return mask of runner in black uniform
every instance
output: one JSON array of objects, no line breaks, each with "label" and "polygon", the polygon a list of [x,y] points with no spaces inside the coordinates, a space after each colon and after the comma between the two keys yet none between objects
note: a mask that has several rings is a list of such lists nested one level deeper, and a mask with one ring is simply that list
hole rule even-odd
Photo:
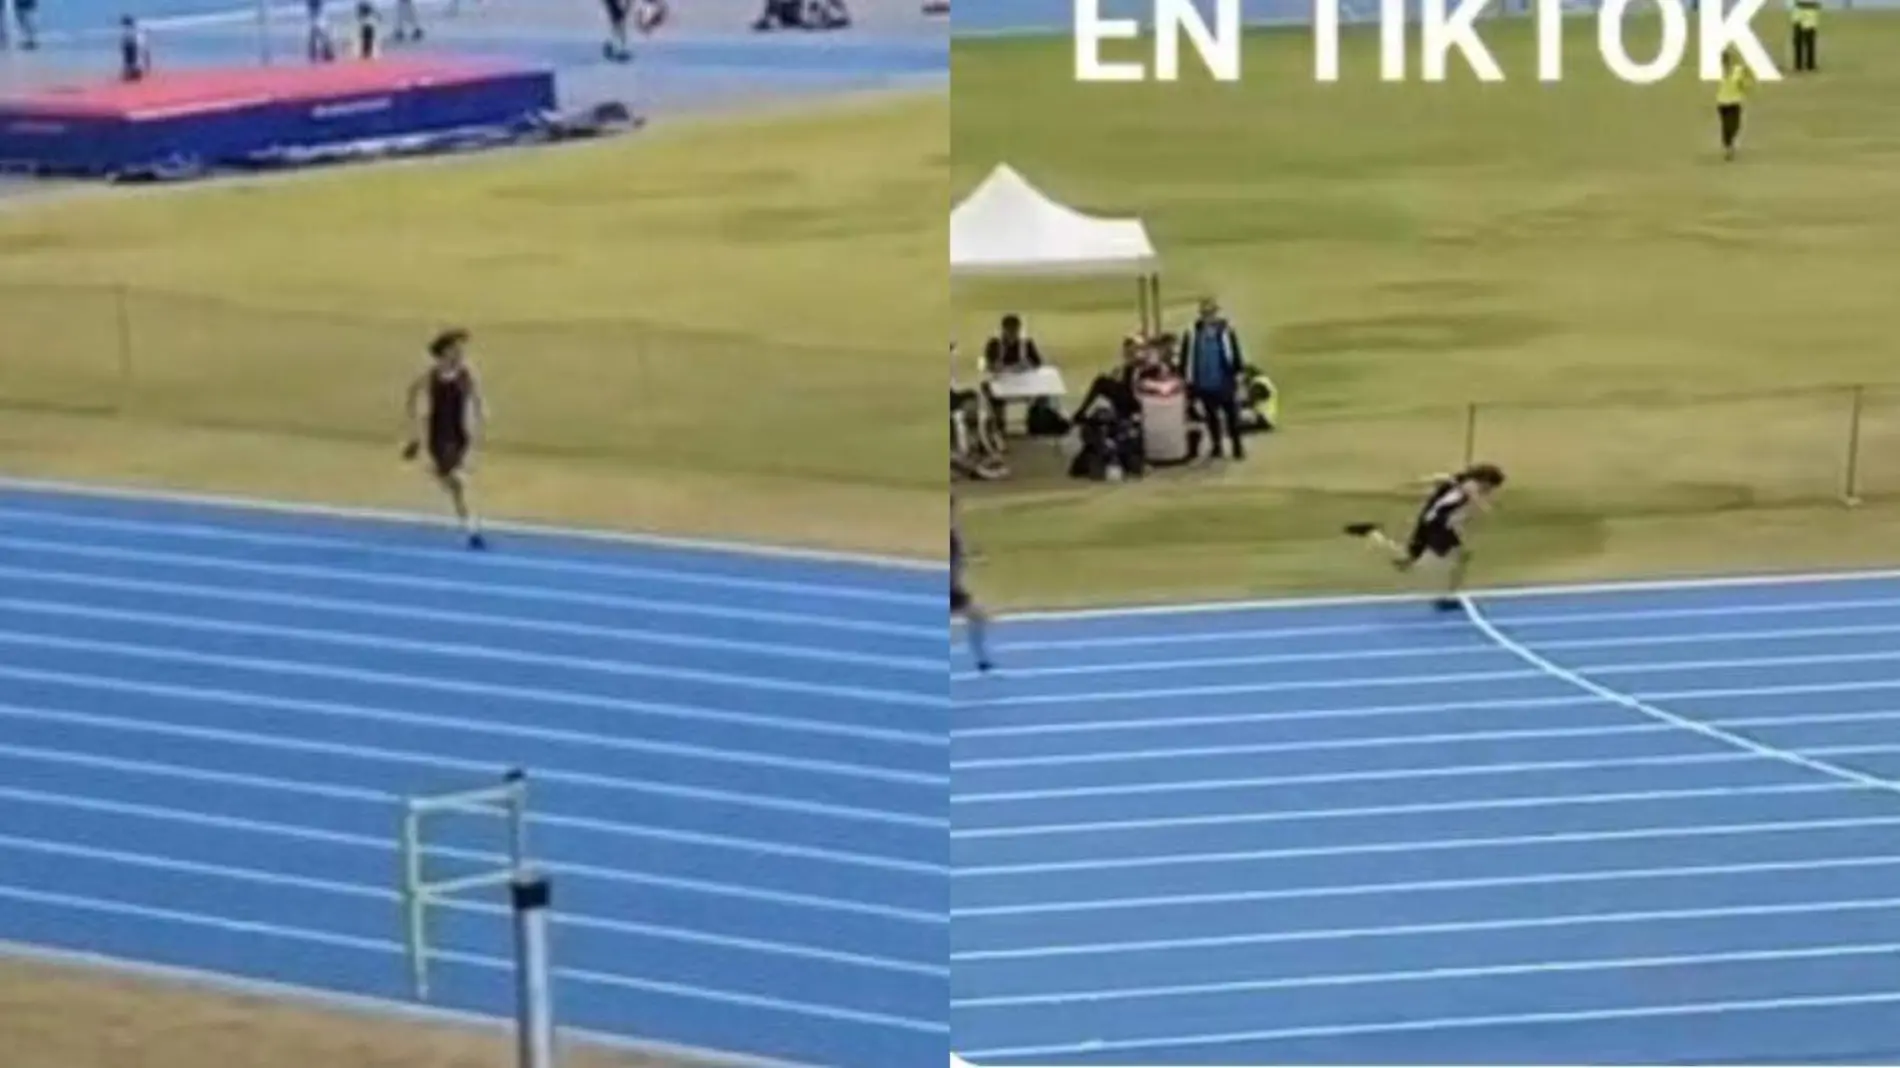
[{"label": "runner in black uniform", "polygon": [[987,674],[994,666],[988,656],[987,643],[988,614],[970,595],[964,581],[964,554],[956,512],[956,502],[953,494],[951,505],[950,560],[950,610],[953,618],[964,619],[967,640],[979,671]]},{"label": "runner in black uniform", "polygon": [[1446,594],[1435,603],[1442,610],[1457,610],[1461,605],[1458,599],[1472,555],[1462,536],[1463,524],[1473,510],[1486,508],[1493,495],[1505,484],[1505,474],[1493,464],[1478,464],[1456,474],[1439,478],[1417,516],[1409,540],[1403,546],[1392,539],[1375,523],[1353,523],[1345,529],[1349,535],[1365,539],[1390,553],[1394,567],[1408,572],[1427,556],[1450,560],[1451,566]]},{"label": "runner in black uniform", "polygon": [[413,380],[407,393],[407,410],[413,431],[403,451],[406,459],[415,459],[426,445],[434,476],[447,494],[472,550],[487,547],[478,521],[468,504],[466,462],[474,440],[474,431],[485,421],[485,407],[475,376],[464,359],[468,333],[456,328],[438,335],[428,347],[433,365]]}]

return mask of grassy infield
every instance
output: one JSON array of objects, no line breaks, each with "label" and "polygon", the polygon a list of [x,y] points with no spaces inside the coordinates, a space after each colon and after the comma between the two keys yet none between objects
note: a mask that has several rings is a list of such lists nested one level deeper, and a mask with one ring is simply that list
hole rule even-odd
[{"label": "grassy infield", "polygon": [[[1900,381],[1893,363],[1900,92],[1900,20],[1830,19],[1823,77],[1762,90],[1742,164],[1715,158],[1709,88],[1686,80],[1646,90],[1615,85],[1597,70],[1586,27],[1572,29],[1572,80],[1556,88],[1531,81],[1527,26],[1497,23],[1488,33],[1514,83],[1380,86],[1368,38],[1349,35],[1345,83],[1310,85],[1303,37],[1264,33],[1249,40],[1245,86],[1073,87],[1061,41],[960,43],[954,52],[954,115],[942,100],[876,104],[817,117],[724,123],[572,151],[70,204],[0,215],[0,395],[117,413],[11,411],[0,423],[0,467],[30,472],[380,504],[418,501],[416,475],[393,464],[394,397],[417,339],[438,321],[473,321],[483,341],[503,439],[486,465],[494,505],[511,514],[924,553],[941,550],[941,337],[949,324],[973,341],[1002,307],[1020,308],[1076,378],[1103,361],[1132,316],[1125,286],[1064,285],[946,291],[942,206],[1002,159],[1080,205],[1146,215],[1168,260],[1171,294],[1220,293],[1285,390],[1288,426],[1247,465],[1102,490],[1034,476],[972,494],[970,523],[987,556],[985,582],[1002,600],[1043,602],[1361,587],[1388,581],[1331,534],[1349,515],[1403,516],[1408,478],[1459,460],[1470,401],[1478,401],[1477,450],[1512,467],[1518,481],[1483,568],[1492,581],[1890,561],[1900,518],[1900,391],[1871,393],[1864,413],[1866,508],[1835,505],[1848,430],[1846,383]],[[129,286],[127,300],[69,285]]]},{"label": "grassy infield", "polygon": [[[1891,278],[1900,220],[1890,206],[1900,157],[1900,129],[1888,117],[1900,96],[1900,21],[1830,17],[1822,77],[1764,87],[1752,108],[1746,160],[1728,167],[1714,148],[1712,88],[1684,77],[1654,89],[1621,86],[1600,69],[1590,25],[1570,26],[1568,82],[1539,85],[1527,23],[1491,23],[1486,34],[1513,82],[1381,85],[1370,35],[1349,36],[1342,83],[1313,85],[1305,36],[1261,33],[1249,41],[1243,85],[1077,86],[1065,82],[1066,56],[1053,42],[986,43],[954,54],[953,186],[963,189],[1004,158],[1073,203],[1148,217],[1182,307],[1202,290],[1220,294],[1284,388],[1287,427],[1244,466],[1098,491],[1063,486],[1003,487],[982,497],[976,530],[993,558],[991,584],[1014,598],[1049,601],[1375,587],[1394,581],[1335,536],[1339,521],[1360,515],[1404,521],[1413,501],[1404,481],[1460,461],[1466,402],[1480,401],[1476,451],[1508,466],[1517,480],[1479,566],[1486,582],[1892,561],[1900,514],[1877,500],[1900,489],[1900,403],[1886,391],[1870,395],[1863,420],[1866,507],[1851,514],[1837,504],[1851,405],[1838,383],[1900,380]],[[1078,369],[1102,364],[1133,313],[1123,285],[1062,284],[1039,291],[958,291],[957,319],[967,335],[1005,304],[1021,307],[1062,361]],[[1786,35],[1779,9],[1761,28],[1773,47]],[[1770,395],[1718,403],[1690,398],[1736,392]]]},{"label": "grassy infield", "polygon": [[429,334],[446,322],[472,325],[495,412],[495,443],[480,472],[490,509],[515,516],[909,552],[936,551],[942,542],[941,408],[948,102],[940,98],[853,104],[815,117],[706,121],[615,143],[414,166],[344,170],[276,181],[77,200],[0,215],[0,398],[16,402],[0,418],[0,469],[58,476],[158,483],[280,497],[433,507],[418,473],[396,463],[401,391]]}]

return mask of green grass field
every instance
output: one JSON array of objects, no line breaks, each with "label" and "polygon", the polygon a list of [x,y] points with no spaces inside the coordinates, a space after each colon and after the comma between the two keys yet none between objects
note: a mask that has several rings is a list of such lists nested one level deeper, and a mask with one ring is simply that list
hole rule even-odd
[{"label": "green grass field", "polygon": [[[1045,450],[1018,450],[1022,478],[969,490],[971,535],[984,551],[986,585],[1001,602],[1042,604],[1391,587],[1396,580],[1335,533],[1351,517],[1405,521],[1418,477],[1460,462],[1475,401],[1477,454],[1507,465],[1516,483],[1484,541],[1478,576],[1488,582],[1869,564],[1900,557],[1900,389],[1868,390],[1860,417],[1862,509],[1840,506],[1854,383],[1900,383],[1900,307],[1888,279],[1900,228],[1889,198],[1900,162],[1899,19],[1844,15],[1828,19],[1821,76],[1762,86],[1750,106],[1742,161],[1724,165],[1715,140],[1712,88],[1685,74],[1659,87],[1626,87],[1601,70],[1588,23],[1568,27],[1567,82],[1538,84],[1528,22],[1489,22],[1483,31],[1512,81],[1390,85],[1377,82],[1373,35],[1347,31],[1343,82],[1317,86],[1304,34],[1264,31],[1248,38],[1244,84],[1073,85],[1066,39],[957,41],[953,51],[953,196],[960,196],[1001,160],[1079,208],[1146,217],[1162,253],[1172,326],[1183,324],[1198,294],[1218,294],[1284,391],[1284,431],[1260,442],[1249,464],[1104,488],[1062,480]],[[1019,310],[1079,389],[1135,323],[1131,286],[1082,281],[1021,286],[958,285],[953,315],[966,342],[984,336],[1001,310]],[[1760,26],[1765,42],[1781,47],[1786,28],[1779,12]]]},{"label": "green grass field", "polygon": [[430,333],[449,322],[472,326],[494,413],[493,445],[480,470],[491,510],[509,516],[934,555],[942,550],[941,342],[949,316],[944,280],[947,99],[904,95],[759,117],[684,122],[623,141],[130,194],[93,195],[0,211],[0,467],[10,472],[378,505],[434,505],[418,473],[395,463],[402,390]]}]

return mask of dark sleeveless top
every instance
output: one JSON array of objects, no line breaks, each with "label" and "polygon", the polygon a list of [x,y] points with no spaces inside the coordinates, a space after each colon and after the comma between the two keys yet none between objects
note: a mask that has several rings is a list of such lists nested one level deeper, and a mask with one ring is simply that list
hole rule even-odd
[{"label": "dark sleeveless top", "polygon": [[465,367],[446,377],[433,371],[429,374],[429,432],[432,441],[465,441],[468,437],[467,417],[473,386],[472,374]]}]

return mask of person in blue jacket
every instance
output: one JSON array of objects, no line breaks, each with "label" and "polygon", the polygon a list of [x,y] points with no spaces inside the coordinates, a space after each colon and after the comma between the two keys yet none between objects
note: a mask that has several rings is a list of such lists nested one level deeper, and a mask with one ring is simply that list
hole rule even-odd
[{"label": "person in blue jacket", "polygon": [[1224,446],[1230,443],[1235,460],[1245,460],[1245,448],[1242,438],[1240,401],[1244,370],[1244,358],[1238,336],[1213,298],[1201,301],[1198,320],[1181,335],[1179,354],[1180,372],[1202,414],[1210,441],[1210,457],[1216,459],[1224,457]]}]

